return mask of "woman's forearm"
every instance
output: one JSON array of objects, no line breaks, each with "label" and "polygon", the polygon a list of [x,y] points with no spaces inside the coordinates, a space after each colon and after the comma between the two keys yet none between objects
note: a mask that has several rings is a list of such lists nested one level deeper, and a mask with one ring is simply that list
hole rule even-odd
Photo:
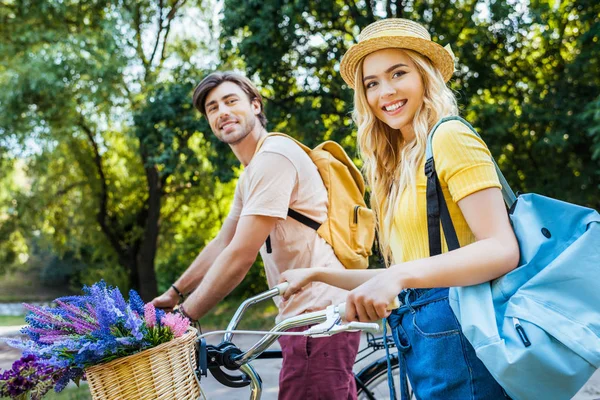
[{"label": "woman's forearm", "polygon": [[401,288],[425,288],[463,286],[469,286],[492,280],[511,271],[517,265],[519,258],[518,246],[511,244],[501,243],[497,239],[491,238],[476,242],[448,253],[391,266],[389,270],[390,276]]},{"label": "woman's forearm", "polygon": [[347,290],[352,290],[377,275],[385,271],[385,269],[350,270],[345,269],[315,268],[315,272],[314,281],[319,281],[334,286]]}]

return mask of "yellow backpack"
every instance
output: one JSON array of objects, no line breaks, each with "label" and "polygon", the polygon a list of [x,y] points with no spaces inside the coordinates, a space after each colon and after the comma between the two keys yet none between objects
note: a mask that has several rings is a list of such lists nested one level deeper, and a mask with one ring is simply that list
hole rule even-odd
[{"label": "yellow backpack", "polygon": [[[255,154],[260,148],[267,137],[276,136],[283,136],[293,140],[305,151],[316,165],[328,193],[328,212],[327,219],[321,224],[289,208],[287,215],[316,230],[319,235],[332,246],[335,254],[341,263],[348,269],[364,269],[368,267],[368,258],[371,254],[375,233],[375,221],[373,211],[367,207],[364,198],[365,188],[364,181],[360,172],[338,143],[331,141],[327,141],[320,144],[312,150],[297,140],[283,133],[270,133],[258,142]],[[267,238],[267,252],[271,252],[270,238]]]}]

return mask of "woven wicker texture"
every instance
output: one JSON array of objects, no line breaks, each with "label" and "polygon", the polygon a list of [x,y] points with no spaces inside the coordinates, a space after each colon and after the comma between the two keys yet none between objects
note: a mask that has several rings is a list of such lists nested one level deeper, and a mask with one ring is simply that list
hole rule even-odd
[{"label": "woven wicker texture", "polygon": [[196,364],[194,354],[197,331],[192,327],[184,335],[171,341],[133,355],[117,359],[107,363],[91,367],[85,370],[92,398],[96,400],[136,400],[175,399],[179,400],[198,399],[201,391],[194,376],[194,371]]},{"label": "woven wicker texture", "polygon": [[413,50],[429,58],[440,71],[446,82],[450,79],[454,71],[454,56],[451,50],[431,41],[431,37],[424,27],[413,21],[397,18],[380,20],[366,27],[360,34],[358,43],[350,47],[342,59],[340,66],[340,72],[344,80],[350,87],[355,88],[355,78],[356,70],[360,62],[365,56],[378,50],[389,48],[400,48]]}]

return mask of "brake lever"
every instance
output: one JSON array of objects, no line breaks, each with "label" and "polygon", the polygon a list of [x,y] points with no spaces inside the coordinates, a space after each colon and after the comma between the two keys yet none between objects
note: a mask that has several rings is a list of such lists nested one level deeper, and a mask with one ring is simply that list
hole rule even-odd
[{"label": "brake lever", "polygon": [[315,325],[303,332],[305,335],[317,338],[318,337],[327,337],[338,333],[345,332],[367,331],[368,332],[378,333],[380,330],[379,324],[375,323],[353,322],[349,322],[341,324],[342,319],[338,307],[331,305],[326,308],[326,321],[322,323]]}]

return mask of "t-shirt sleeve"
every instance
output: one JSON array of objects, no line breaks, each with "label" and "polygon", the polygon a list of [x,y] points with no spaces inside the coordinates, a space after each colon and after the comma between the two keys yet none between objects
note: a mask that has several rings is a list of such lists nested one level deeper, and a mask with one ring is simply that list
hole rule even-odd
[{"label": "t-shirt sleeve", "polygon": [[436,169],[439,179],[447,185],[453,201],[457,202],[463,198],[475,192],[492,187],[502,188],[501,187],[494,165],[491,158],[491,154],[485,143],[463,123],[459,121],[450,121],[439,125],[433,139],[433,151]]},{"label": "t-shirt sleeve", "polygon": [[232,203],[230,209],[228,217],[233,219],[238,220],[241,214],[243,205],[241,192],[240,183],[244,178],[244,172],[240,177],[236,186]]},{"label": "t-shirt sleeve", "polygon": [[245,193],[244,194],[243,208],[241,212],[241,216],[252,215],[261,215],[274,217],[282,219],[286,219],[292,195],[297,182],[297,171],[292,162],[282,154],[266,151],[257,154],[246,171]]}]

